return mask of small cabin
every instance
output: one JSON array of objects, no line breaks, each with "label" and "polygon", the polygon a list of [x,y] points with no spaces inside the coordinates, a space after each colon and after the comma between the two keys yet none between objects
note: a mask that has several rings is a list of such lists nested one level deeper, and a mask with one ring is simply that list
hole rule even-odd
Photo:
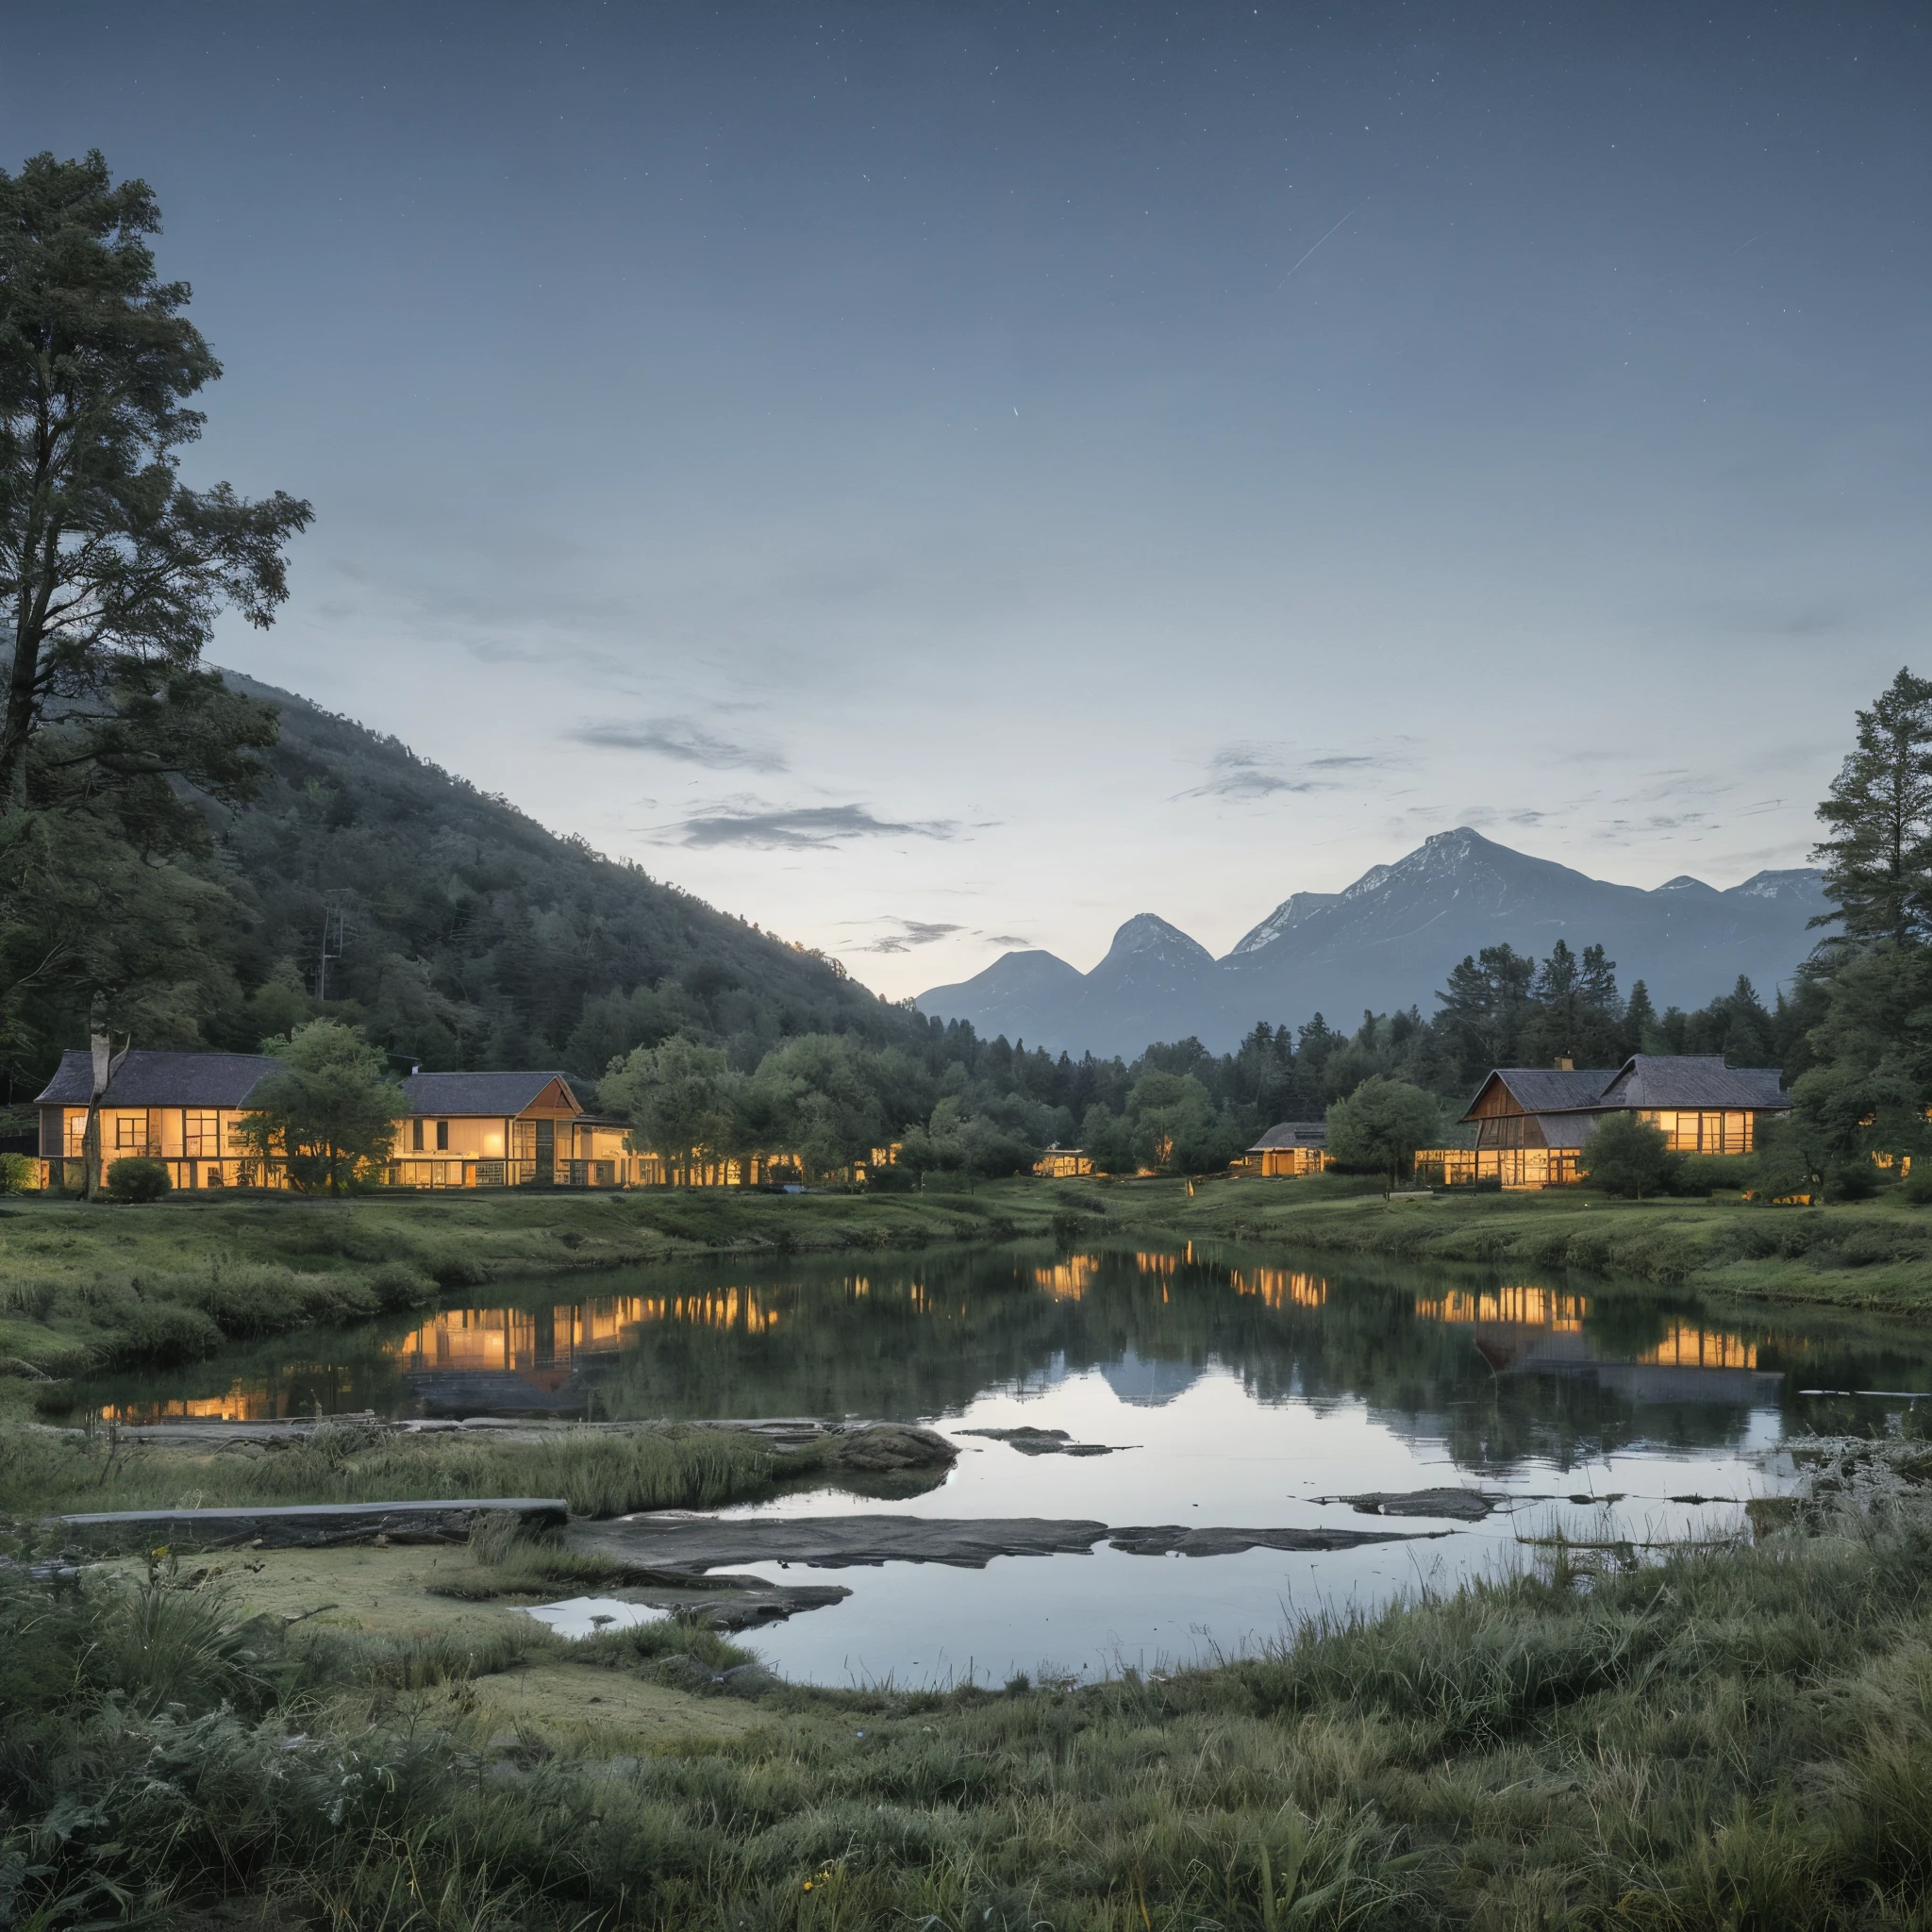
[{"label": "small cabin", "polygon": [[1426,1150],[1417,1156],[1418,1174],[1450,1187],[1490,1179],[1511,1191],[1572,1184],[1588,1174],[1587,1143],[1605,1119],[1615,1113],[1631,1113],[1662,1130],[1673,1153],[1749,1154],[1758,1143],[1765,1122],[1790,1109],[1777,1069],[1731,1069],[1718,1057],[1637,1055],[1618,1068],[1496,1069],[1488,1075],[1461,1121],[1475,1129],[1474,1148]]},{"label": "small cabin", "polygon": [[1091,1157],[1085,1150],[1061,1148],[1057,1143],[1047,1149],[1034,1163],[1033,1174],[1040,1177],[1060,1179],[1091,1176],[1093,1170]]},{"label": "small cabin", "polygon": [[1267,1177],[1293,1177],[1320,1172],[1331,1164],[1327,1149],[1327,1129],[1324,1122],[1289,1122],[1271,1126],[1236,1165],[1242,1172]]}]

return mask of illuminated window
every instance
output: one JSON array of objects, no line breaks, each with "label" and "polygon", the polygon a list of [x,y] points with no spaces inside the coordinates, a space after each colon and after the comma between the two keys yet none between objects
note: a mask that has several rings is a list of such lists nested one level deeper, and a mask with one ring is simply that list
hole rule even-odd
[{"label": "illuminated window", "polygon": [[211,1110],[204,1111],[190,1110],[185,1114],[183,1154],[189,1158],[216,1157],[220,1152],[217,1113]]},{"label": "illuminated window", "polygon": [[145,1144],[144,1122],[137,1117],[124,1115],[117,1117],[115,1124],[115,1145],[117,1149],[135,1148]]}]

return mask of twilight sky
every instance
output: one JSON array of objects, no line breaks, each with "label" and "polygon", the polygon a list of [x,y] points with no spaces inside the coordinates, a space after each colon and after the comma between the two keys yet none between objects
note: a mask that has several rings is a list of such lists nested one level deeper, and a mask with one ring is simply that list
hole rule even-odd
[{"label": "twilight sky", "polygon": [[313,499],[289,610],[272,633],[225,630],[214,657],[381,728],[532,813],[786,935],[824,946],[891,997],[975,972],[1009,944],[1043,944],[1088,968],[1128,914],[1157,910],[1220,953],[1292,890],[1332,890],[1453,824],[1637,885],[1803,862],[1857,706],[1926,649],[1932,412],[1932,56],[1925,15],[1903,7],[1067,5],[257,4],[25,8],[0,13],[0,163],[96,146],[161,196],[161,258],[225,365],[192,473]]}]

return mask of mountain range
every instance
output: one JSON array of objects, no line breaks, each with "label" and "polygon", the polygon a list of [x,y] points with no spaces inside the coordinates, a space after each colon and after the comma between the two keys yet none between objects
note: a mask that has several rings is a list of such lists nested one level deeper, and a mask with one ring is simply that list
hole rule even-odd
[{"label": "mountain range", "polygon": [[1623,988],[1643,978],[1657,1008],[1702,1006],[1747,974],[1768,1000],[1816,942],[1807,922],[1829,908],[1815,869],[1766,871],[1723,891],[1686,874],[1650,890],[1611,883],[1506,847],[1464,826],[1436,835],[1394,864],[1375,867],[1341,892],[1295,892],[1220,958],[1162,918],[1142,912],[1121,925],[1106,957],[1088,974],[1042,949],[1008,952],[973,978],[923,992],[916,1005],[926,1015],[970,1021],[977,1031],[1076,1054],[1137,1056],[1150,1041],[1196,1036],[1213,1051],[1227,1051],[1258,1021],[1302,1024],[1319,1011],[1333,1024],[1352,1026],[1364,1009],[1434,1008],[1433,994],[1462,957],[1501,941],[1542,958],[1559,938],[1575,949],[1601,942],[1617,964]]}]

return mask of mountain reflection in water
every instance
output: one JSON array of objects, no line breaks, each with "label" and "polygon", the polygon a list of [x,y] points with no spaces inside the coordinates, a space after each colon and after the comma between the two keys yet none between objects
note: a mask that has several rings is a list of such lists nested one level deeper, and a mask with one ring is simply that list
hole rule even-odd
[{"label": "mountain reflection in water", "polygon": [[1845,1424],[1797,1395],[1799,1387],[1924,1389],[1932,1375],[1932,1339],[1889,1324],[1781,1310],[1759,1321],[1712,1317],[1690,1296],[1613,1286],[1581,1291],[1525,1281],[1477,1286],[1446,1271],[1293,1268],[1195,1249],[1050,1254],[1010,1248],[947,1251],[868,1262],[714,1263],[598,1278],[607,1292],[560,1298],[551,1283],[498,1291],[496,1307],[470,1307],[228,1353],[195,1369],[100,1380],[90,1393],[101,1415],[258,1418],[369,1409],[391,1415],[526,1414],[608,1418],[808,1415],[942,1419],[994,1389],[1024,1394],[1096,1370],[1125,1403],[1164,1405],[1213,1369],[1235,1376],[1254,1402],[1363,1403],[1400,1431],[1439,1436],[1458,1465],[1490,1470],[1528,1455],[1567,1462],[1641,1440],[1712,1444],[1738,1440],[1750,1410],[1784,1407],[1821,1427]]}]

